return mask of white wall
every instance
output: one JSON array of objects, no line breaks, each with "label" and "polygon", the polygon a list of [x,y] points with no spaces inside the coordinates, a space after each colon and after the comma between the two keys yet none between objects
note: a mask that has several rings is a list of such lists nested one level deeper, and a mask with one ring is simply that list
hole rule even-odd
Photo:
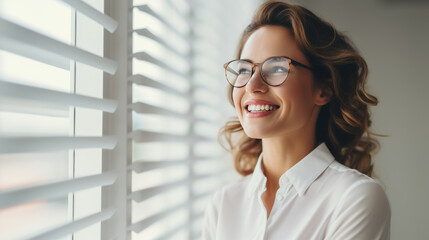
[{"label": "white wall", "polygon": [[407,1],[401,1],[375,0],[345,1],[334,0],[306,0],[297,2],[306,6],[315,13],[334,24],[337,28],[347,33],[354,42],[368,63],[370,71],[368,82],[369,92],[378,97],[380,102],[378,106],[372,108],[373,120],[373,130],[378,133],[390,135],[385,138],[379,138],[381,145],[381,149],[375,157],[376,173],[385,185],[392,207],[392,222],[391,239],[426,239],[429,235],[429,195],[428,191],[429,177],[429,158],[427,152],[429,145],[428,137],[429,133],[429,106],[429,94],[426,94],[429,89],[429,46],[429,2]]}]

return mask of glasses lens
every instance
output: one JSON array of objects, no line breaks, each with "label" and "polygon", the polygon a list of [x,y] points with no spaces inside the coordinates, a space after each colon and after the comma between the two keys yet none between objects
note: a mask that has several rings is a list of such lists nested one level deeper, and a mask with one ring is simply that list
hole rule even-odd
[{"label": "glasses lens", "polygon": [[240,60],[236,60],[229,63],[226,70],[226,77],[229,83],[234,86],[236,87],[240,87],[245,85],[250,78],[252,74],[252,65],[248,62]]},{"label": "glasses lens", "polygon": [[262,73],[265,79],[269,85],[276,86],[281,84],[285,81],[289,71],[289,64],[288,60],[284,58],[279,57],[277,58],[273,58],[269,59],[263,63],[262,68]]}]

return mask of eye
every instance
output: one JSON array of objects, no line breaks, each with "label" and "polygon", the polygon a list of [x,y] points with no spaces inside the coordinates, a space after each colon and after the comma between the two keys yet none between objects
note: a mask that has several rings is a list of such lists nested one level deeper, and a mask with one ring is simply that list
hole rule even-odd
[{"label": "eye", "polygon": [[288,73],[289,70],[287,68],[280,66],[275,66],[271,68],[268,72],[268,74],[283,73]]},{"label": "eye", "polygon": [[242,68],[238,70],[238,74],[240,75],[251,74],[251,73],[250,69],[244,68]]}]

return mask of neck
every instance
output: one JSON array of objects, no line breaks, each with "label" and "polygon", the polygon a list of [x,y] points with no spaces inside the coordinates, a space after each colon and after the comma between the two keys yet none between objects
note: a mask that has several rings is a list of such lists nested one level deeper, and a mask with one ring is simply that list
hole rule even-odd
[{"label": "neck", "polygon": [[312,151],[316,146],[316,142],[314,134],[299,134],[299,136],[275,138],[262,139],[263,157],[263,167],[264,173],[267,178],[267,189],[272,190],[277,190],[279,186],[279,178],[287,171]]}]

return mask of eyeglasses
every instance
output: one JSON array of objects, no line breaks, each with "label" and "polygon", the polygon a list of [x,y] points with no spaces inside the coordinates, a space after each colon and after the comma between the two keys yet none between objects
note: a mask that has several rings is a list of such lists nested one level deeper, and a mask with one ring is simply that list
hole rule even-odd
[{"label": "eyeglasses", "polygon": [[238,88],[245,86],[253,75],[257,66],[261,64],[260,73],[262,78],[264,82],[270,86],[278,86],[282,84],[286,79],[290,70],[290,65],[292,64],[303,67],[312,71],[313,69],[308,66],[298,62],[288,57],[282,56],[278,56],[274,57],[270,57],[262,63],[254,63],[248,60],[233,60],[224,64],[225,71],[225,75],[227,80],[231,86]]}]

